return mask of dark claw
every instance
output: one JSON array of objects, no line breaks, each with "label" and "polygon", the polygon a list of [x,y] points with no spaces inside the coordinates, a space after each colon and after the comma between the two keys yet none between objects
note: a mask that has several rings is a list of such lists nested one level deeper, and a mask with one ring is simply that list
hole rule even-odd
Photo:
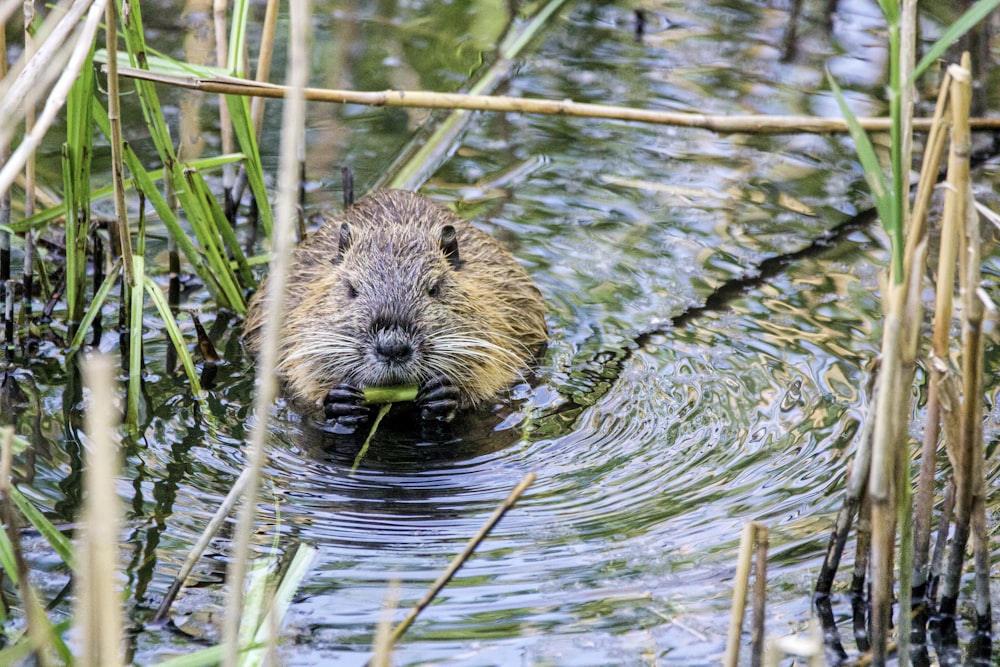
[{"label": "dark claw", "polygon": [[368,420],[370,415],[370,407],[364,403],[364,395],[360,389],[346,384],[338,384],[330,390],[323,401],[326,418],[344,426],[353,427]]},{"label": "dark claw", "polygon": [[458,409],[460,394],[458,388],[454,386],[446,376],[436,376],[425,381],[420,387],[415,401],[420,409],[421,419],[425,421],[448,422],[452,421],[456,415]]}]

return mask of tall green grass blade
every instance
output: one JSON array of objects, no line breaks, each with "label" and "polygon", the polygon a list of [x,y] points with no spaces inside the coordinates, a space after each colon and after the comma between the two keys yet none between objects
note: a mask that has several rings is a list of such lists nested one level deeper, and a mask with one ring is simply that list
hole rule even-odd
[{"label": "tall green grass blade", "polygon": [[12,645],[0,651],[0,665],[16,665],[25,664],[27,659],[32,653],[34,649],[30,642],[26,637],[22,637],[19,641],[17,641]]},{"label": "tall green grass blade", "polygon": [[93,68],[92,64],[93,50],[92,45],[90,54],[68,95],[65,109],[67,129],[64,169],[69,171],[63,178],[73,186],[67,192],[66,205],[66,296],[69,321],[75,324],[83,314],[83,295],[86,277],[87,240],[90,224],[90,182],[93,130],[91,112],[91,99],[95,97]]},{"label": "tall green grass blade", "polygon": [[890,128],[890,152],[892,199],[894,203],[891,220],[883,218],[883,223],[891,240],[892,279],[897,285],[903,281],[904,226],[904,208],[907,204],[905,189],[908,184],[905,175],[909,173],[908,167],[904,173],[903,156],[903,142],[901,67],[901,29],[898,3],[883,0],[883,5],[891,6],[887,16],[889,36],[890,62],[890,77],[889,94],[891,123]]},{"label": "tall green grass blade", "polygon": [[[189,222],[204,251],[207,262],[232,308],[241,314],[245,312],[245,300],[224,248],[220,245],[219,232],[215,223],[217,218],[212,209],[220,209],[200,175],[195,170],[184,169],[183,174],[188,195],[185,199],[187,205],[185,209],[189,215]],[[245,257],[242,265],[246,267]]]},{"label": "tall green grass blade", "polygon": [[213,646],[195,652],[157,663],[157,667],[208,667],[218,665],[221,661],[223,654],[222,646]]},{"label": "tall green grass blade", "polygon": [[[169,173],[174,168],[176,161],[166,123],[154,84],[136,79],[134,83],[138,94],[137,96],[152,140]],[[142,25],[140,6],[139,0],[124,0],[119,10],[125,14],[121,17],[124,30],[121,32],[125,42],[127,56],[130,66],[148,70],[148,58]]]},{"label": "tall green grass blade", "polygon": [[[71,619],[64,620],[56,624],[52,624],[48,617],[43,614],[38,614],[40,622],[44,624],[46,637],[59,655],[65,665],[72,665],[77,664],[71,651],[62,637],[71,627]],[[25,634],[17,639],[14,644],[0,651],[0,665],[22,665],[27,657],[31,655],[35,648],[27,635]]]},{"label": "tall green grass blade", "polygon": [[146,172],[132,149],[126,144],[124,154],[125,162],[133,177],[133,181],[137,189],[142,192],[177,243],[181,252],[215,299],[219,307],[227,308],[231,306],[230,301],[215,274],[207,264],[204,255],[190,239],[188,233],[181,226],[170,206],[156,187],[150,175]]},{"label": "tall green grass blade", "polygon": [[254,645],[259,648],[253,648],[243,655],[240,661],[240,667],[262,667],[267,656],[267,644],[271,628],[280,628],[294,596],[311,567],[318,553],[317,548],[307,544],[300,544],[296,550],[291,562],[283,574],[274,595],[267,614],[258,625],[254,637]]},{"label": "tall green grass blade", "polygon": [[238,0],[234,3],[231,30],[228,45],[227,63],[232,75],[243,78],[245,72],[244,67],[244,57],[246,53],[246,39],[249,16],[250,4],[247,0]]},{"label": "tall green grass blade", "polygon": [[146,290],[157,309],[180,360],[191,385],[192,391],[195,395],[200,395],[202,390],[192,357],[186,345],[181,331],[160,287],[147,275],[144,279]]},{"label": "tall green grass blade", "polygon": [[1000,0],[980,0],[973,5],[958,19],[948,27],[944,33],[928,50],[916,66],[913,73],[911,83],[915,82],[918,77],[946,51],[949,47],[981,21],[1000,5]]},{"label": "tall green grass blade", "polygon": [[[866,179],[873,196],[877,211],[885,226],[897,219],[897,200],[893,197],[893,192],[868,136],[847,104],[841,89],[829,72],[827,78],[846,121]],[[901,260],[902,246],[893,249],[893,256],[899,255]],[[894,237],[890,235],[891,240],[896,243]]]},{"label": "tall green grass blade", "polygon": [[[265,233],[269,236],[273,227],[273,215],[265,183],[258,145],[250,114],[249,103],[245,96],[227,95],[225,97],[236,139],[245,158],[244,165],[246,169],[248,183],[258,205],[260,221]],[[147,53],[144,61],[148,70],[207,78],[231,74],[217,68],[193,65],[173,60],[165,56],[150,57]],[[123,61],[124,55],[120,55],[119,59],[123,65],[136,66],[134,60]],[[106,53],[102,51],[98,53],[98,59],[106,59]],[[140,42],[137,36],[134,41]],[[230,41],[231,49],[234,42]],[[158,151],[161,145],[157,144]]]},{"label": "tall green grass blade", "polygon": [[[146,69],[151,71],[182,76],[211,77],[220,77],[231,76],[231,72],[225,69],[208,65],[195,65],[171,58],[153,48],[146,45]],[[122,67],[135,66],[134,62],[127,53],[118,53],[118,64]],[[93,56],[96,63],[107,63],[107,51],[99,48]]]},{"label": "tall green grass blade", "polygon": [[0,529],[0,567],[10,580],[14,586],[18,586],[19,580],[14,553],[14,547],[10,540],[6,530]]},{"label": "tall green grass blade", "polygon": [[[226,262],[221,261],[213,236],[205,232],[214,226],[213,216],[190,186],[186,167],[178,162],[170,140],[168,131],[154,86],[150,82],[135,81],[151,136],[166,170],[167,177],[205,251],[209,266],[214,273],[214,281],[218,283],[221,291],[226,297],[227,305],[241,313],[245,311],[244,299]],[[148,61],[138,5],[134,0],[126,0],[130,18],[126,23],[124,34],[130,61],[134,65],[148,70]],[[132,168],[131,160],[125,158],[131,172]],[[181,235],[175,235],[176,240],[181,244]],[[164,214],[158,210],[162,219]]]},{"label": "tall green grass blade", "polygon": [[244,164],[247,176],[247,181],[257,203],[261,225],[269,238],[273,225],[273,214],[265,184],[256,133],[254,129],[248,99],[242,96],[228,95],[225,97],[233,128],[240,150],[246,157]]},{"label": "tall green grass blade", "polygon": [[136,284],[131,288],[129,338],[129,364],[126,424],[130,429],[137,429],[141,396],[142,363],[143,325],[143,300],[144,291],[142,287],[145,277],[144,258],[140,255],[134,255],[133,262]]},{"label": "tall green grass blade", "polygon": [[16,486],[11,486],[9,490],[10,497],[27,520],[39,531],[63,562],[72,569],[75,561],[73,548],[71,543],[20,491]]},{"label": "tall green grass blade", "polygon": [[[65,204],[45,209],[27,218],[22,219],[5,226],[0,224],[0,228],[11,233],[23,233],[28,230],[43,227],[56,220],[66,215]],[[202,172],[215,169],[224,165],[234,163],[246,159],[240,152],[226,155],[213,156],[189,162],[188,166]],[[92,190],[91,195],[91,201],[98,201],[106,199],[113,195],[113,186],[105,186]],[[151,183],[155,183],[163,178],[163,169],[157,169],[146,172]],[[126,180],[126,185],[138,189],[133,177]],[[95,116],[95,120],[100,127],[99,119]],[[99,108],[99,102],[95,102]]]},{"label": "tall green grass blade", "polygon": [[103,283],[95,294],[82,319],[67,352],[67,357],[71,357],[82,347],[84,339],[95,319],[99,316],[111,290],[117,281],[122,262],[119,256],[112,268],[105,277]]}]

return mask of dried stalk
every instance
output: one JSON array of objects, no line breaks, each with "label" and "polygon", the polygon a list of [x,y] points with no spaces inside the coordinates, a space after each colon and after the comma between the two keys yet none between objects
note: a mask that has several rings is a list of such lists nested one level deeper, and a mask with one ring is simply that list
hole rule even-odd
[{"label": "dried stalk", "polygon": [[876,381],[876,387],[868,413],[863,422],[862,431],[858,439],[858,448],[855,454],[853,466],[845,491],[844,502],[838,514],[831,536],[826,556],[818,578],[815,592],[817,596],[829,596],[832,586],[848,536],[852,521],[860,507],[866,491],[871,463],[871,451],[875,420],[871,416],[875,414],[879,394]]},{"label": "dried stalk", "polygon": [[[106,7],[105,25],[106,29],[106,49],[108,53],[107,79],[108,93],[108,118],[111,131],[110,141],[111,145],[112,169],[115,209],[115,222],[120,246],[119,251],[123,261],[125,279],[132,288],[136,288],[131,239],[129,230],[127,206],[125,200],[123,156],[123,142],[120,112],[119,83],[117,68],[117,19],[114,3],[109,2]],[[95,264],[100,260],[95,256]]]},{"label": "dried stalk", "polygon": [[[64,105],[70,89],[78,76],[84,62],[88,55],[105,8],[105,0],[94,0],[90,7],[86,22],[80,31],[74,48],[68,62],[50,94],[33,130],[25,134],[21,143],[0,171],[0,193],[6,192],[12,184],[17,174],[23,167],[55,119],[59,111]],[[13,124],[0,124],[0,141],[9,136],[4,129]],[[5,99],[0,104],[0,118],[10,118],[2,110],[8,106]],[[39,50],[39,55],[48,46],[47,42]]]},{"label": "dried stalk", "polygon": [[[949,219],[946,214],[940,243],[934,313],[934,326],[929,367],[930,374],[927,405],[920,458],[921,462],[914,507],[914,574],[912,590],[917,599],[926,597],[929,572],[929,552],[936,466],[936,455],[940,430],[940,385],[947,371],[952,308],[957,232],[946,224]],[[906,242],[913,243],[918,234],[923,235],[927,225],[926,219],[939,165],[943,155],[950,119],[947,110],[949,104],[950,74],[946,74],[940,90],[934,117],[934,125],[929,136],[913,210],[913,234]]]},{"label": "dried stalk", "polygon": [[[949,440],[948,447],[956,485],[955,528],[944,577],[941,602],[941,613],[952,616],[956,611],[960,580],[970,528],[973,488],[974,450],[978,441],[981,456],[981,428],[982,414],[981,399],[978,393],[981,379],[981,338],[976,330],[981,323],[982,305],[975,293],[978,282],[971,286],[968,280],[979,272],[978,223],[974,234],[965,233],[966,252],[959,253],[959,277],[962,283],[962,391],[961,402],[954,406],[959,412],[958,441]],[[948,69],[952,79],[952,141],[948,170],[949,189],[946,193],[946,214],[954,217],[945,223],[958,233],[965,228],[969,214],[969,157],[971,142],[967,120],[971,103],[971,75],[968,69],[953,65]]]},{"label": "dried stalk", "polygon": [[292,84],[284,107],[279,174],[278,209],[275,217],[271,266],[267,285],[266,308],[262,337],[263,342],[257,368],[258,391],[255,403],[256,421],[252,432],[247,467],[251,471],[245,492],[227,580],[229,589],[223,632],[224,653],[223,662],[224,667],[236,667],[239,649],[238,642],[242,609],[244,580],[247,568],[247,559],[256,510],[256,499],[263,462],[269,412],[277,391],[274,369],[276,365],[279,334],[294,226],[298,171],[295,167],[304,147],[305,129],[305,100],[302,92],[308,80],[309,64],[308,54],[310,2],[304,1],[291,3],[291,28],[287,80]]},{"label": "dried stalk", "polygon": [[195,544],[190,550],[186,559],[167,591],[151,622],[157,624],[165,621],[172,604],[184,582],[219,529],[244,491],[250,476],[250,469],[244,469],[220,505]]},{"label": "dried stalk", "polygon": [[[216,54],[217,66],[226,71],[230,65],[228,61],[228,44],[226,24],[226,16],[227,0],[213,0],[213,14],[215,30]],[[234,145],[233,130],[229,110],[224,96],[220,95],[218,103],[220,120],[220,135],[223,154],[232,154]],[[232,164],[227,163],[223,167],[223,187],[226,199],[226,211],[230,211],[233,192],[234,169]]]},{"label": "dried stalk", "polygon": [[[59,73],[64,73],[66,60],[70,56],[65,44],[83,16],[92,5],[92,0],[75,0],[68,8],[65,2],[53,11],[38,33],[40,48],[32,55],[25,53],[12,70],[13,80],[6,78],[0,82],[0,118],[9,119],[17,117],[20,110],[35,104]],[[16,123],[0,123],[0,143],[9,141],[16,129]],[[6,190],[9,184],[0,191]]]},{"label": "dried stalk", "polygon": [[[801,133],[847,133],[847,123],[843,119],[802,116],[756,115],[731,116],[657,111],[598,104],[578,103],[571,100],[545,100],[486,95],[393,90],[376,92],[307,88],[304,93],[308,101],[381,106],[529,113],[623,120],[710,130],[721,134],[732,133],[782,134]],[[287,95],[288,87],[230,77],[203,78],[122,67],[119,75],[175,86],[209,92],[280,99]],[[889,118],[858,118],[859,123],[867,131],[882,132],[890,130]],[[1000,119],[978,118],[969,120],[971,127],[980,130],[1000,130]],[[928,131],[932,125],[932,118],[913,119],[913,131]]]},{"label": "dried stalk", "polygon": [[[10,264],[11,260],[10,245],[10,233],[4,230],[0,232],[0,282],[6,282],[10,277]],[[6,15],[0,14],[0,81],[6,79],[8,72],[6,36]],[[7,227],[11,221],[11,202],[9,189],[0,193],[0,227]],[[6,163],[10,154],[10,143],[9,138],[0,138],[0,164]]]},{"label": "dried stalk", "polygon": [[395,644],[412,624],[420,613],[426,608],[468,559],[477,547],[488,535],[505,514],[516,502],[528,487],[535,481],[536,477],[534,473],[529,472],[522,481],[517,484],[491,515],[480,529],[469,541],[463,551],[456,555],[447,568],[438,578],[424,596],[392,632],[389,641],[389,647]]},{"label": "dried stalk", "polygon": [[[255,81],[259,83],[266,83],[270,77],[270,70],[272,62],[279,6],[278,0],[268,0],[267,3],[261,38],[255,75]],[[258,137],[262,127],[265,97],[254,97],[251,101],[251,118]]]},{"label": "dried stalk", "polygon": [[81,665],[96,667],[122,665],[122,621],[121,598],[116,583],[121,506],[115,490],[115,477],[118,466],[117,446],[113,435],[118,418],[115,405],[113,369],[109,358],[98,354],[87,361],[83,369],[90,396],[86,415],[89,444],[84,482],[85,493],[80,532],[75,580],[78,593],[74,617],[82,635],[80,645],[82,653],[79,658]]},{"label": "dried stalk", "polygon": [[746,521],[742,534],[734,578],[734,590],[731,608],[730,621],[725,654],[723,660],[724,667],[736,667],[739,659],[740,639],[742,625],[744,617],[754,543],[755,529],[752,521]]},{"label": "dried stalk", "polygon": [[751,667],[760,667],[763,663],[765,631],[765,621],[767,582],[767,554],[769,546],[769,530],[764,524],[754,523],[756,550],[754,577],[753,604],[752,634],[751,639]]}]

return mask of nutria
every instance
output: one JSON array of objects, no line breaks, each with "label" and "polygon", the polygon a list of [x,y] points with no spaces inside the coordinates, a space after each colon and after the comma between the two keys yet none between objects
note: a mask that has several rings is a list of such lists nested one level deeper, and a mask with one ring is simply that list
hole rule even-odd
[{"label": "nutria", "polygon": [[[477,407],[509,387],[546,343],[545,308],[539,291],[511,254],[489,235],[421,194],[389,189],[365,197],[337,217],[328,220],[292,253],[276,370],[290,399],[306,407],[323,407],[327,418],[347,427],[366,421],[371,413],[360,391],[371,386],[418,385],[416,401],[422,420],[450,421],[458,410]],[[253,353],[259,348],[265,298],[263,284],[249,305],[243,340]]]}]

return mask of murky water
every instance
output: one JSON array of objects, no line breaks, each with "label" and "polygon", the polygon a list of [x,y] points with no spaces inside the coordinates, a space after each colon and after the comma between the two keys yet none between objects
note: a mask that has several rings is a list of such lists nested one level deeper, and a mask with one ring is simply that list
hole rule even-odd
[{"label": "murky water", "polygon": [[[848,140],[841,137],[758,137],[570,118],[478,114],[452,156],[423,190],[509,243],[547,297],[552,340],[533,387],[521,387],[522,407],[497,432],[471,430],[449,446],[381,444],[351,473],[351,455],[285,410],[273,425],[256,546],[262,553],[308,541],[320,554],[289,614],[284,655],[289,665],[363,664],[390,581],[399,581],[400,619],[516,483],[531,470],[539,478],[407,635],[395,654],[396,664],[716,664],[723,648],[740,530],[751,518],[770,527],[768,634],[774,636],[806,630],[810,596],[861,417],[879,332],[878,282],[887,244],[878,228],[860,226],[822,254],[806,256],[719,307],[674,324],[672,320],[769,257],[803,248],[868,204]],[[529,51],[502,93],[698,112],[838,115],[824,78],[825,66],[841,81],[859,113],[880,113],[885,59],[881,19],[873,2],[841,1],[830,31],[808,6],[790,60],[783,57],[790,10],[782,4],[727,1],[699,3],[664,2],[647,11],[644,37],[636,40],[633,4],[570,4]],[[203,413],[189,396],[184,378],[167,370],[161,329],[150,312],[146,429],[126,458],[121,493],[130,503],[130,582],[137,587],[135,618],[154,606],[243,465],[253,378],[229,317],[217,314],[195,289],[189,297],[227,359]],[[378,8],[327,1],[316,6],[315,84],[331,87],[461,89],[505,27],[504,3],[381,3]],[[361,192],[392,162],[426,112],[312,105],[307,169],[309,210],[339,207],[339,167],[352,166]],[[22,413],[18,428],[38,445],[16,463],[37,503],[66,521],[74,518],[79,495],[77,428],[65,373],[56,361],[28,363],[40,403]],[[189,610],[213,604],[224,572],[225,535],[194,577],[204,584],[178,603]],[[146,630],[134,641],[140,663],[192,649],[183,633]],[[183,58],[167,24],[149,37]],[[996,170],[986,169],[981,194],[989,200]],[[996,255],[985,266],[994,290],[1000,268]],[[993,459],[991,513],[995,517],[997,468]],[[269,137],[281,114],[270,102]],[[219,142],[211,127],[204,134],[209,151]],[[117,338],[106,333],[100,347],[114,350]]]}]

